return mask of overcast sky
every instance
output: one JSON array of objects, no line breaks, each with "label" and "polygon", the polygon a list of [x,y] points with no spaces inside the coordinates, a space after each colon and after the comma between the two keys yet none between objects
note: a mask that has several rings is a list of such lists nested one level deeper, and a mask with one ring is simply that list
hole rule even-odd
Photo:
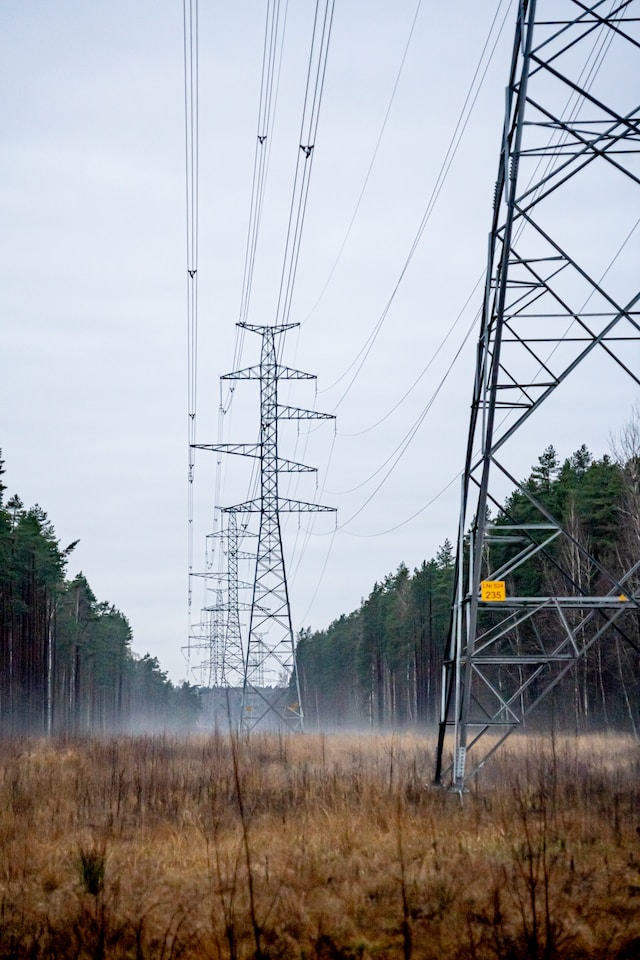
[{"label": "overcast sky", "polygon": [[[188,676],[182,649],[187,641],[187,339],[183,14],[180,0],[4,1],[1,8],[0,311],[2,334],[0,438],[9,492],[46,509],[63,546],[80,538],[68,566],[69,577],[83,570],[99,600],[109,600],[131,620],[135,651],[155,654],[174,681]],[[319,628],[357,607],[376,582],[405,562],[411,569],[433,556],[446,536],[454,540],[472,380],[476,331],[462,344],[481,302],[477,281],[483,276],[516,3],[466,0],[453,4],[409,0],[337,0],[291,317],[301,328],[286,338],[283,362],[317,375],[317,383],[295,382],[283,389],[282,402],[337,413],[336,423],[314,423],[308,437],[293,423],[282,426],[280,453],[318,467],[318,479],[303,475],[283,484],[289,495],[338,507],[338,515],[286,519],[285,542],[294,624]],[[218,438],[219,377],[234,368],[258,110],[265,3],[201,3],[199,9],[199,347],[197,440],[209,444]],[[255,324],[274,323],[310,43],[313,3],[295,2],[289,9],[264,211],[249,318]],[[634,398],[629,388],[616,384],[579,432],[561,416],[538,418],[520,452],[521,476],[550,442],[565,457],[584,441],[600,456]],[[363,366],[352,366],[380,319],[403,270],[471,88],[477,99],[425,230]],[[194,483],[194,567],[205,565],[205,535],[212,530],[217,457],[199,452]],[[240,382],[223,425],[225,442],[255,442],[258,431],[258,386]],[[218,496],[222,506],[246,500],[252,467],[248,461],[224,465]],[[399,444],[425,409],[461,346],[459,358],[401,458],[379,490]],[[240,366],[259,362],[259,337],[246,334]],[[397,80],[397,87],[373,165],[372,160]],[[416,11],[415,28],[397,79]],[[197,585],[194,620],[203,598]],[[483,82],[471,86],[478,63]]]}]

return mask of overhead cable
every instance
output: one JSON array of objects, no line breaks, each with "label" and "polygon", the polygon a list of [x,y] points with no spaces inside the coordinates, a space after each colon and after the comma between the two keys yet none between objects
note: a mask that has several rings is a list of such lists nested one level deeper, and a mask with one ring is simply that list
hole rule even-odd
[{"label": "overhead cable", "polygon": [[480,315],[479,310],[474,317],[449,365],[427,403],[400,442],[383,463],[367,478],[348,490],[342,491],[334,491],[328,490],[329,495],[345,495],[356,491],[369,483],[393,460],[391,467],[373,493],[364,503],[355,514],[341,525],[339,529],[343,527],[358,515],[370,501],[393,471],[408,448],[431,408],[442,388],[446,382],[467,341],[477,324]]},{"label": "overhead cable", "polygon": [[[186,244],[187,320],[187,404],[188,426],[188,565],[190,574],[193,569],[193,490],[195,451],[197,392],[198,299],[197,295],[198,271],[198,0],[183,0],[184,113],[185,133]],[[191,608],[191,578],[189,575],[188,596],[189,612]]]},{"label": "overhead cable", "polygon": [[[268,0],[265,20],[260,87],[252,179],[251,195],[238,323],[242,324],[248,320],[259,236],[278,101],[278,94],[288,10],[288,0],[284,3],[284,11],[281,11],[281,0]],[[234,369],[240,366],[244,339],[244,329],[239,325],[236,330],[233,364]],[[229,405],[233,398],[233,388],[231,385],[225,405]]]},{"label": "overhead cable", "polygon": [[422,0],[418,0],[409,33],[383,120],[366,174],[359,195],[337,255],[333,263],[326,280],[317,298],[303,322],[310,319],[321,301],[332,279],[345,248],[355,221],[372,172],[392,108],[414,32],[422,2]]},{"label": "overhead cable", "polygon": [[[360,483],[355,487],[352,488],[348,491],[344,491],[341,493],[350,493],[370,482],[390,461],[396,454],[401,449],[400,457],[403,454],[415,434],[416,425],[415,423],[409,432],[390,456],[378,469],[365,480]],[[602,63],[603,58],[606,54],[606,49],[597,50],[597,44],[595,44],[585,66],[584,70],[588,70],[590,83],[592,83]],[[383,479],[371,496],[360,508],[356,514],[355,514],[341,525],[338,529],[342,529],[355,518],[358,514],[370,501],[380,488],[395,467],[399,459],[399,456],[392,466],[391,470],[387,473]],[[386,419],[388,415],[400,405],[409,394],[413,388],[420,380],[425,371],[419,376],[410,389],[410,390],[405,393],[400,402],[396,403],[392,410],[381,419],[379,423]],[[468,330],[460,347],[453,360],[452,366],[461,351],[462,347],[466,342],[476,323],[478,317],[477,314],[471,326]],[[419,425],[426,415],[435,397],[432,397],[427,406],[422,412],[416,422]],[[436,396],[447,377],[451,369],[451,366],[445,375],[444,381],[442,381],[437,389]],[[589,67],[589,62],[594,55],[596,60]],[[457,319],[454,324],[458,322],[461,314],[459,314]],[[572,98],[570,98],[566,108],[568,108]],[[468,303],[473,294],[472,293],[466,303]],[[473,289],[477,289],[478,281]],[[504,24],[504,20],[502,21],[501,31]],[[438,353],[442,346],[441,344],[437,351]],[[340,403],[344,398],[344,394],[339,402]],[[450,328],[449,334],[450,333],[453,328]],[[495,51],[495,43],[493,49]],[[636,229],[634,227],[631,232]],[[331,494],[331,490],[327,492]],[[496,17],[498,13],[496,10]],[[409,522],[408,520],[402,522]],[[485,49],[487,44],[485,43]],[[485,72],[486,74],[486,67]]]},{"label": "overhead cable", "polygon": [[[269,161],[277,110],[279,86],[288,9],[288,0],[283,5],[281,0],[268,0],[264,28],[259,98],[251,189],[251,196],[238,320],[239,324],[248,322],[254,273],[269,166]],[[234,370],[240,366],[244,340],[244,329],[238,324],[236,329],[233,363]],[[223,416],[229,412],[235,393],[235,384],[226,385],[226,396],[221,383],[220,410]],[[216,504],[220,502],[221,482],[216,479]],[[256,488],[255,464],[250,481],[250,488]],[[218,475],[222,469],[221,459],[219,455],[217,466]],[[220,434],[218,443],[223,442]]]},{"label": "overhead cable", "polygon": [[[277,325],[287,323],[290,313],[299,256],[320,115],[333,21],[335,0],[317,0],[308,63],[304,102],[298,143],[296,149],[296,163],[285,244],[285,248],[274,321]],[[280,350],[284,349],[284,336],[280,345]]]},{"label": "overhead cable", "polygon": [[[432,215],[465,132],[506,22],[509,9],[509,0],[499,0],[494,16],[455,127],[419,225],[397,280],[378,320],[358,353],[349,365],[333,383],[319,392],[326,393],[335,388],[355,368],[354,374],[337,402],[333,406],[332,412],[335,413],[349,393],[361,371],[382,328],[416,251],[423,234]],[[483,64],[501,9],[505,3],[507,8],[494,38],[486,63]]]},{"label": "overhead cable", "polygon": [[[338,433],[342,437],[356,437],[364,435],[382,424],[400,407],[421,381],[437,358],[460,321],[484,278],[484,271],[482,272],[460,311],[436,349],[418,375],[398,401],[377,421],[369,426],[359,431],[351,433]],[[479,311],[474,318],[474,324],[479,318]],[[468,333],[464,338],[467,339]]]}]

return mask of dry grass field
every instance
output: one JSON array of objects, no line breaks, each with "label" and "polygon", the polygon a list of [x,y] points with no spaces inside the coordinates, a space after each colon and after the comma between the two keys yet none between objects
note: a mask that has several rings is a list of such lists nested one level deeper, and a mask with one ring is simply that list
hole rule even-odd
[{"label": "dry grass field", "polygon": [[27,741],[0,743],[0,958],[131,958],[149,960],[188,958],[321,958],[325,960],[453,958],[516,960],[523,958],[640,958],[640,772],[638,746],[626,739],[512,739],[487,766],[480,781],[465,798],[426,786],[432,773],[433,743],[414,735],[265,737],[253,735],[250,739],[215,736],[189,739],[137,738],[57,742]]}]

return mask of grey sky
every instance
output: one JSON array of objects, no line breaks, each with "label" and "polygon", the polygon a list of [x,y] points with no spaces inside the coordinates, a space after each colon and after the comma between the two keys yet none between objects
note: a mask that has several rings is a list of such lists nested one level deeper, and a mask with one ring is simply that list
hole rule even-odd
[{"label": "grey sky", "polygon": [[[185,676],[187,535],[186,271],[182,4],[175,0],[52,3],[5,0],[0,11],[1,147],[0,162],[0,313],[2,337],[0,444],[6,461],[9,492],[46,508],[63,546],[80,537],[68,574],[83,570],[99,599],[113,602],[132,621],[135,651],[156,654],[174,680]],[[337,412],[337,427],[315,424],[308,440],[292,424],[282,428],[281,454],[319,466],[318,480],[293,478],[296,496],[338,506],[337,534],[330,518],[317,517],[308,538],[309,518],[289,518],[285,534],[294,625],[319,628],[356,607],[374,584],[404,561],[412,568],[431,556],[457,526],[458,482],[412,522],[386,534],[429,502],[461,470],[472,384],[475,332],[402,459],[379,491],[350,523],[387,471],[377,473],[424,408],[452,360],[481,302],[479,290],[426,375],[396,411],[374,428],[424,369],[483,273],[516,4],[504,1],[498,18],[508,15],[465,134],[425,233],[369,356]],[[337,2],[292,318],[303,326],[286,341],[284,362],[318,375],[317,389],[301,383],[283,391],[292,404],[333,412],[351,378],[339,380],[374,328],[400,275],[452,136],[498,4],[489,0],[442,4],[423,2],[381,145],[356,220],[330,282],[318,301],[345,236],[373,154],[416,9],[415,0]],[[200,186],[198,442],[216,442],[220,376],[233,368],[256,129],[265,4],[200,3]],[[304,87],[313,5],[291,2],[250,321],[273,323]],[[556,412],[531,425],[520,453],[523,474],[550,441],[564,457],[585,440],[598,455],[633,399],[631,390],[614,380],[615,388],[594,409],[582,433]],[[204,566],[204,539],[212,524],[216,457],[200,453],[195,467],[195,567]],[[256,386],[239,383],[223,428],[226,441],[253,442],[258,430]],[[234,462],[223,467],[222,505],[244,500],[251,464]],[[247,334],[240,365],[258,362],[259,339]],[[578,382],[561,403],[582,403]]]}]

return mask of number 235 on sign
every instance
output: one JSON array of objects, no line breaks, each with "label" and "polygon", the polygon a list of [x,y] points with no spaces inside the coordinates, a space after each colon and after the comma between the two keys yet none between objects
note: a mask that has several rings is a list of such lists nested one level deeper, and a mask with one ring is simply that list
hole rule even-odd
[{"label": "number 235 on sign", "polygon": [[506,585],[505,581],[488,581],[481,581],[481,601],[486,602],[497,602],[506,600]]}]

